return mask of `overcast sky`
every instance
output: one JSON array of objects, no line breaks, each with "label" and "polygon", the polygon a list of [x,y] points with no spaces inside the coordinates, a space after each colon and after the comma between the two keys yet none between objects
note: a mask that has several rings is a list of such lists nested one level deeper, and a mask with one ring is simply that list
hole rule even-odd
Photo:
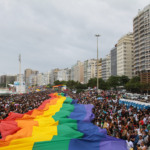
[{"label": "overcast sky", "polygon": [[26,68],[30,68],[34,70],[38,70],[41,72],[46,72],[56,68],[63,68],[70,67],[75,64],[77,60],[84,61],[88,59],[96,58],[96,39],[95,34],[100,34],[99,43],[99,57],[104,58],[110,51],[121,37],[129,32],[132,32],[133,28],[133,19],[137,14],[139,9],[143,9],[146,5],[150,4],[150,0],[0,0],[0,70],[0,74],[17,74],[19,71],[18,57],[20,53],[22,57],[22,74]]}]

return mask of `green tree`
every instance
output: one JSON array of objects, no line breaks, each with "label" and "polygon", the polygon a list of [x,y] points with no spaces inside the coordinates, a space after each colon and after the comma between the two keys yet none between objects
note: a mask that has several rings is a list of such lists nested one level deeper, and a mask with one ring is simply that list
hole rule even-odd
[{"label": "green tree", "polygon": [[121,76],[120,77],[120,85],[124,86],[128,81],[129,83],[130,78],[129,80],[128,76],[123,75]]},{"label": "green tree", "polygon": [[78,83],[72,80],[69,80],[66,84],[69,89],[76,89],[76,87]]},{"label": "green tree", "polygon": [[109,86],[114,88],[115,90],[116,88],[116,87],[120,85],[120,77],[118,76],[110,76],[108,80],[107,81],[107,82]]},{"label": "green tree", "polygon": [[126,90],[131,92],[132,87],[132,83],[131,82],[127,82],[129,83],[126,83],[125,88]]},{"label": "green tree", "polygon": [[105,81],[101,78],[99,78],[99,89],[106,90],[110,89],[109,88],[109,86],[108,82]]},{"label": "green tree", "polygon": [[76,89],[87,89],[87,84],[81,84],[79,81],[76,85]]},{"label": "green tree", "polygon": [[141,83],[141,92],[148,92],[150,89],[150,83]]},{"label": "green tree", "polygon": [[140,82],[136,82],[134,85],[134,91],[132,92],[139,93],[141,92],[141,83]]},{"label": "green tree", "polygon": [[140,82],[140,77],[138,76],[133,77],[132,80],[131,78],[129,82],[133,83],[138,82]]},{"label": "green tree", "polygon": [[55,82],[54,80],[54,85],[65,84],[68,82],[66,81],[62,81],[56,80]]},{"label": "green tree", "polygon": [[45,87],[50,88],[52,88],[52,86],[53,85],[49,84]]},{"label": "green tree", "polygon": [[126,83],[125,88],[131,92],[136,92],[137,93],[142,91],[140,90],[144,87],[141,86],[143,86],[140,82],[140,77],[136,76],[137,77],[133,77],[133,78],[129,80],[130,81]]},{"label": "green tree", "polygon": [[54,85],[57,85],[62,84],[61,81],[57,80],[55,82],[54,80]]},{"label": "green tree", "polygon": [[7,86],[6,85],[5,83],[2,84],[0,84],[0,88],[1,86],[2,88]]},{"label": "green tree", "polygon": [[[101,78],[99,78],[99,89],[105,90],[109,89],[109,86],[106,81],[105,81]],[[97,86],[97,78],[91,78],[88,83],[87,86],[88,87],[89,87],[93,88]]]},{"label": "green tree", "polygon": [[97,83],[97,78],[91,78],[88,82],[87,86],[92,88],[96,87]]}]

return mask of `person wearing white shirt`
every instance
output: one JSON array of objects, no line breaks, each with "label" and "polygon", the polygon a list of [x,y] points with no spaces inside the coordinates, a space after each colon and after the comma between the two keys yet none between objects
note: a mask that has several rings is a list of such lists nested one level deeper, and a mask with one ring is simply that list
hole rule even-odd
[{"label": "person wearing white shirt", "polygon": [[130,139],[129,136],[126,141],[127,145],[127,149],[130,150],[132,147],[133,149],[133,143]]},{"label": "person wearing white shirt", "polygon": [[137,145],[139,145],[143,142],[143,138],[141,134],[140,133],[139,138]]},{"label": "person wearing white shirt", "polygon": [[146,123],[147,125],[147,122],[148,118],[146,117],[145,116],[143,120],[145,125]]},{"label": "person wearing white shirt", "polygon": [[147,146],[143,143],[145,142],[141,142],[140,147],[139,145],[138,150],[147,150]]}]

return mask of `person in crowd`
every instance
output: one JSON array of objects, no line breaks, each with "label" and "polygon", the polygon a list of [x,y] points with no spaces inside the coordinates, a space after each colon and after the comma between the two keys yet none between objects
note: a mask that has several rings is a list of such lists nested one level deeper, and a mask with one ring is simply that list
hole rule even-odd
[{"label": "person in crowd", "polygon": [[32,109],[37,108],[40,106],[43,101],[50,98],[48,95],[50,94],[50,92],[48,89],[47,91],[35,92],[32,93],[18,94],[13,95],[2,98],[1,97],[0,104],[0,120],[5,119],[11,111],[12,112],[21,113],[25,113]]},{"label": "person in crowd", "polygon": [[131,150],[129,149],[133,148],[133,143],[130,138],[129,136],[126,141],[128,150]]},{"label": "person in crowd", "polygon": [[147,146],[146,145],[143,140],[140,145],[139,145],[137,149],[140,150],[147,150]]},{"label": "person in crowd", "polygon": [[[75,99],[78,99],[78,103],[83,104],[92,104],[94,105],[93,112],[95,114],[95,118],[93,122],[96,125],[102,128],[106,128],[107,130],[107,134],[114,137],[122,139],[127,141],[128,149],[132,148],[135,150],[139,149],[142,150],[146,149],[149,147],[150,139],[150,111],[145,109],[141,110],[138,109],[131,106],[127,107],[127,106],[123,104],[119,104],[119,102],[120,94],[115,93],[111,92],[109,94],[106,90],[101,92],[103,93],[99,94],[102,98],[102,100],[97,100],[97,93],[89,91],[86,91],[85,93],[73,95]],[[114,96],[112,95],[116,95],[116,99],[112,98]]]}]

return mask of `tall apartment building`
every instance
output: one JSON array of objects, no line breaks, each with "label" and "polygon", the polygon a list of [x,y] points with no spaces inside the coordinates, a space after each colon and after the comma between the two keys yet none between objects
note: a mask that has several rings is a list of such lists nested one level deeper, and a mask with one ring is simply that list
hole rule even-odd
[{"label": "tall apartment building", "polygon": [[109,53],[107,56],[106,54],[106,81],[111,75],[111,57]]},{"label": "tall apartment building", "polygon": [[129,76],[127,77],[132,78],[133,74],[133,35],[134,34],[130,33],[128,34],[127,34],[120,39],[117,44],[117,75],[121,76],[124,75]]},{"label": "tall apartment building", "polygon": [[58,71],[58,73],[57,80],[62,81],[69,81],[70,79],[70,73],[71,73],[70,69],[66,68],[64,69],[62,69]]},{"label": "tall apartment building", "polygon": [[67,80],[66,81],[72,80],[71,79],[71,69],[67,68],[67,73],[66,71],[67,75]]},{"label": "tall apartment building", "polygon": [[50,77],[48,76],[50,75],[49,72],[45,72],[47,73],[40,73],[36,75],[37,81],[37,85],[39,86],[44,85],[48,85],[50,81],[49,80]]},{"label": "tall apartment building", "polygon": [[50,82],[50,72],[45,72],[47,73],[43,73],[31,74],[28,79],[28,86],[37,86],[38,85],[39,86],[44,85],[48,85]]},{"label": "tall apartment building", "polygon": [[111,58],[109,53],[108,55],[105,55],[107,56],[103,59],[102,60],[102,78],[103,80],[107,80],[111,75]]},{"label": "tall apartment building", "polygon": [[[96,78],[97,76],[97,59],[92,59],[84,61],[84,83],[88,83],[88,81],[92,78]],[[102,75],[101,72],[102,60],[100,59],[99,58],[98,69],[98,75],[100,79]]]},{"label": "tall apartment building", "polygon": [[58,81],[58,72],[61,70],[59,68],[55,68],[57,69],[53,69],[51,72],[50,77],[50,84],[52,84],[52,86],[57,79]]},{"label": "tall apartment building", "polygon": [[117,45],[110,51],[111,63],[111,76],[116,76],[117,74]]},{"label": "tall apartment building", "polygon": [[84,83],[88,83],[88,81],[92,78],[96,77],[97,73],[96,68],[96,63],[97,63],[96,59],[92,59],[84,61]]},{"label": "tall apartment building", "polygon": [[146,83],[150,83],[150,4],[143,9],[144,10],[139,11],[137,16],[133,19],[133,26],[134,44],[134,72],[136,75],[140,75],[141,81],[142,82]]},{"label": "tall apartment building", "polygon": [[103,58],[102,61],[102,79],[105,80],[106,80],[106,58]]},{"label": "tall apartment building", "polygon": [[26,86],[29,86],[31,83],[31,77],[29,76],[33,75],[37,75],[39,72],[35,70],[30,69],[26,69],[24,74],[25,76],[25,82]]},{"label": "tall apartment building", "polygon": [[66,70],[64,69],[62,69],[58,71],[58,73],[57,80],[62,81],[66,81]]},{"label": "tall apartment building", "polygon": [[102,78],[102,58],[99,59],[98,68],[98,74],[99,78]]},{"label": "tall apartment building", "polygon": [[73,66],[71,68],[71,80],[78,81],[81,83],[84,83],[84,63],[83,62],[77,61],[77,63]]},{"label": "tall apartment building", "polygon": [[14,81],[18,80],[17,79],[17,75],[1,75],[0,78],[0,84],[6,84],[4,85],[9,84],[14,84]]},{"label": "tall apartment building", "polygon": [[36,86],[37,84],[37,79],[38,73],[37,75],[33,74],[32,74],[28,77],[27,81],[28,79],[27,83],[28,81],[28,86]]}]

